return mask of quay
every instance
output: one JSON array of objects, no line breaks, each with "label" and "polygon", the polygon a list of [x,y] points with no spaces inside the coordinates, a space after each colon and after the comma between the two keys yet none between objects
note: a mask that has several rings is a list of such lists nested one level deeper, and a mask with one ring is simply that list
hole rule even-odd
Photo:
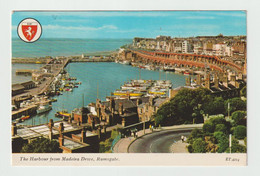
[{"label": "quay", "polygon": [[37,102],[33,104],[23,108],[21,108],[17,110],[13,110],[12,113],[12,120],[14,120],[22,116],[23,115],[34,115],[38,112],[36,112],[37,108],[40,104],[44,104],[49,103],[52,101],[50,100],[44,100],[46,101]]},{"label": "quay", "polygon": [[[30,88],[28,88],[22,84],[20,85],[14,85],[17,86],[12,88],[12,104],[17,106],[18,108],[20,103],[24,100],[29,99],[35,96],[42,95],[48,92],[50,86],[55,79],[55,77],[59,74],[60,74],[70,61],[70,58],[60,58],[58,59],[48,59],[46,65],[45,65],[40,69],[44,70],[44,72],[36,71],[32,72],[32,77],[33,81],[31,82],[38,82],[37,86],[30,86]],[[25,108],[20,108],[19,110],[13,111],[12,112],[12,119],[15,119],[23,115],[34,115],[36,112],[37,106],[40,104],[36,103],[33,105],[31,105]],[[29,70],[21,70],[25,72]],[[15,93],[13,92],[17,92],[17,94]]]},{"label": "quay", "polygon": [[31,74],[37,70],[35,70],[23,69],[20,69],[16,70],[16,75],[33,75]]},{"label": "quay", "polygon": [[47,74],[35,72],[37,73],[32,73],[34,77],[34,81],[36,82],[40,80],[39,79],[38,77],[42,78],[45,75],[49,76],[47,77],[41,81],[41,82],[37,87],[27,90],[25,93],[17,95],[12,97],[12,100],[18,99],[19,97],[27,95],[31,95],[31,96],[43,94],[45,92],[46,92],[49,87],[49,85],[53,82],[55,78],[67,65],[70,61],[70,59],[68,58],[63,58],[58,60],[62,61],[58,64],[51,63],[53,62],[52,59],[50,59],[48,60],[46,65],[42,67],[46,67],[50,68],[50,70]]}]

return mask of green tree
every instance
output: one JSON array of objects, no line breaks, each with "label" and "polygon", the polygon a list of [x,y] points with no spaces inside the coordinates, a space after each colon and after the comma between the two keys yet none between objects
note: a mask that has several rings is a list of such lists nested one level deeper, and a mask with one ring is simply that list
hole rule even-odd
[{"label": "green tree", "polygon": [[214,132],[215,128],[213,123],[209,122],[205,122],[203,126],[203,132],[207,134],[212,133]]},{"label": "green tree", "polygon": [[234,128],[234,136],[238,139],[244,139],[245,138],[247,134],[247,130],[245,126],[241,125],[238,125],[238,126]]},{"label": "green tree", "polygon": [[196,129],[198,128],[194,129],[193,129],[190,135],[192,138],[201,138],[203,135],[203,133],[201,129]]},{"label": "green tree", "polygon": [[154,118],[156,127],[157,126],[160,125],[164,126],[169,125],[180,124],[180,120],[181,121],[175,114],[176,109],[174,104],[172,102],[168,102],[168,103],[163,104],[158,110]]},{"label": "green tree", "polygon": [[201,129],[196,129],[198,128],[194,129],[191,131],[191,133],[188,138],[188,141],[191,145],[195,139],[198,138],[203,138],[204,136],[204,135]]},{"label": "green tree", "polygon": [[194,90],[185,88],[179,91],[174,98],[171,99],[170,102],[166,103],[160,107],[155,116],[155,121],[157,125],[161,124],[162,125],[170,125],[188,123],[193,123],[193,118],[197,124],[203,122],[203,118],[202,114],[204,106],[209,102],[212,98],[210,91],[204,88],[199,88]]},{"label": "green tree", "polygon": [[[237,140],[234,138],[232,138],[232,140],[231,153],[246,153],[247,150],[246,146],[240,145],[238,141],[239,140]],[[226,148],[226,152],[229,153],[230,151],[229,147],[227,150]]]},{"label": "green tree", "polygon": [[240,110],[241,111],[246,111],[246,101],[240,100],[242,99],[237,97],[235,98],[229,99],[225,101],[225,110],[227,115],[228,113],[228,103],[230,103],[230,114],[231,114],[236,111]]},{"label": "green tree", "polygon": [[59,147],[59,143],[55,140],[51,140],[44,138],[38,138],[23,146],[21,153],[61,153],[62,151]]},{"label": "green tree", "polygon": [[226,122],[225,118],[223,117],[225,116],[217,116],[210,118],[209,121],[210,122],[214,125],[214,127],[218,124],[225,124]]},{"label": "green tree", "polygon": [[112,143],[115,138],[119,135],[119,131],[122,129],[113,129],[111,133],[111,134],[110,138],[106,139],[105,141],[101,141],[99,144],[99,153],[109,153],[113,152],[111,150]]},{"label": "green tree", "polygon": [[217,124],[215,128],[215,132],[219,131],[225,133],[223,134],[227,134],[228,130],[227,132],[227,127],[223,124]]},{"label": "green tree", "polygon": [[245,124],[246,120],[245,118],[247,113],[245,112],[247,111],[237,111],[233,112],[231,117],[233,121],[233,126],[242,125],[247,125]]},{"label": "green tree", "polygon": [[194,153],[205,153],[206,151],[206,145],[205,141],[201,138],[198,138],[193,142],[192,147]]},{"label": "green tree", "polygon": [[220,153],[222,153],[226,151],[226,150],[229,146],[229,141],[228,137],[225,133],[218,131],[216,132],[214,132],[214,137],[216,140],[216,142],[218,146],[217,152]]},{"label": "green tree", "polygon": [[244,86],[240,91],[240,95],[246,97],[247,97],[247,86]]},{"label": "green tree", "polygon": [[219,114],[223,114],[225,113],[224,100],[222,97],[215,97],[214,99],[207,104],[206,103],[204,109],[206,114],[212,115]]}]

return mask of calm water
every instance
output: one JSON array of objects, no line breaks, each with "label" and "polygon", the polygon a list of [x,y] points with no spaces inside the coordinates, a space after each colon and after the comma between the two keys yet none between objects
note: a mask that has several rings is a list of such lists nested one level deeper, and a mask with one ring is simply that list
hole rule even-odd
[{"label": "calm water", "polygon": [[79,87],[74,89],[73,92],[63,92],[63,95],[55,97],[59,101],[51,103],[53,108],[51,111],[46,114],[34,117],[30,119],[25,121],[24,123],[29,125],[34,124],[38,124],[47,123],[50,118],[54,119],[54,121],[61,120],[53,115],[58,111],[65,109],[70,111],[83,105],[83,93],[84,95],[84,104],[86,105],[91,102],[95,102],[97,97],[97,93],[98,91],[98,96],[101,100],[105,100],[105,97],[110,95],[115,89],[119,89],[122,84],[128,80],[133,79],[139,79],[139,71],[142,79],[152,79],[156,80],[163,79],[167,79],[172,81],[174,87],[185,85],[185,76],[177,74],[157,71],[141,70],[135,67],[128,66],[115,63],[70,63],[66,68],[69,72],[70,76],[77,77],[77,81],[81,81],[83,83]]},{"label": "calm water", "polygon": [[28,81],[31,81],[32,80],[31,76],[17,75],[16,74],[16,70],[19,69],[27,69],[31,70],[35,69],[39,70],[43,65],[44,64],[22,64],[14,63],[16,64],[12,64],[12,84],[20,83]]},{"label": "calm water", "polygon": [[59,56],[63,56],[80,55],[83,53],[92,53],[106,51],[113,51],[117,49],[121,46],[132,43],[132,39],[46,39],[40,38],[37,42],[31,43],[26,43],[19,39],[12,39],[12,57],[32,57]]}]

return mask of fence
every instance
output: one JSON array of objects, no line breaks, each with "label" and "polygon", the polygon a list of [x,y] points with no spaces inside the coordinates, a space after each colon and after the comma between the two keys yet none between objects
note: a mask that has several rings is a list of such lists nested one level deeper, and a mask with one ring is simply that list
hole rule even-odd
[{"label": "fence", "polygon": [[121,134],[120,134],[112,141],[111,148],[112,153],[114,153],[113,150],[113,148],[117,142],[121,139]]}]

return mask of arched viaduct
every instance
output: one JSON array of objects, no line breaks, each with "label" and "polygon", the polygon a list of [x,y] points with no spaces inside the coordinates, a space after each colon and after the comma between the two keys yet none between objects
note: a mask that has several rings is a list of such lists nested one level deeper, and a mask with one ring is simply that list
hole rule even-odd
[{"label": "arched viaduct", "polygon": [[135,61],[142,60],[143,63],[152,63],[158,65],[162,64],[165,65],[174,65],[188,67],[205,68],[207,65],[210,69],[222,72],[226,70],[225,69],[229,68],[238,73],[238,72],[242,72],[243,68],[242,67],[237,65],[230,61],[222,59],[217,56],[203,55],[194,54],[176,53],[156,52],[141,50],[137,50],[131,49],[128,51],[132,52]]}]

